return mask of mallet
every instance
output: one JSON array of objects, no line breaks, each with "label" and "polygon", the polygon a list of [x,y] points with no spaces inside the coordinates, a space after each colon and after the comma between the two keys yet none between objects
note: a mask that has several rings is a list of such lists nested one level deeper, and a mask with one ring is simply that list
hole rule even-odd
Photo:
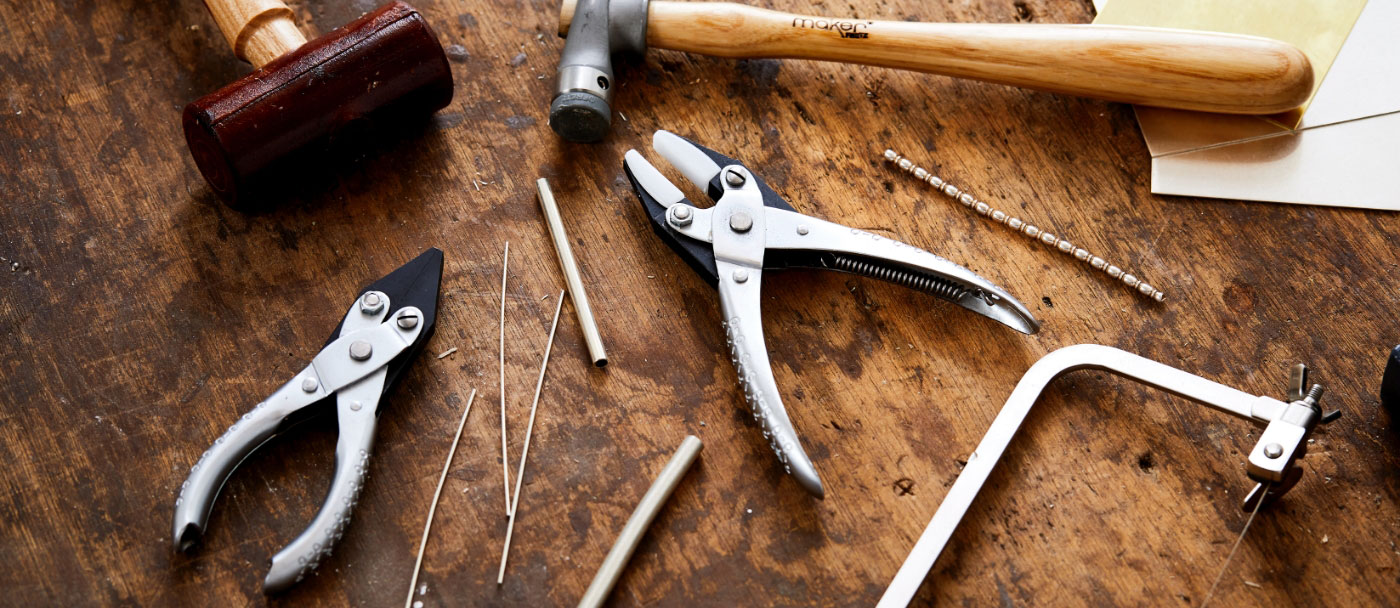
[{"label": "mallet", "polygon": [[1305,54],[1289,44],[1260,37],[1155,28],[1091,25],[919,23],[802,16],[731,3],[658,0],[562,0],[559,34],[568,37],[560,60],[556,93],[551,106],[550,127],[569,141],[596,141],[606,134],[611,124],[610,96],[616,86],[610,60],[612,50],[640,52],[652,47],[730,58],[788,58],[826,60],[919,71],[1099,99],[1172,108],[1240,114],[1272,114],[1298,107],[1312,94],[1313,73]]},{"label": "mallet", "polygon": [[351,123],[383,117],[430,114],[450,103],[453,92],[452,76],[444,51],[423,17],[411,6],[395,0],[309,43],[295,25],[292,10],[278,0],[204,0],[236,56],[254,65],[255,71],[185,107],[182,122],[188,145],[198,168],[215,192],[229,204],[240,204],[240,196],[294,152],[327,141]]}]

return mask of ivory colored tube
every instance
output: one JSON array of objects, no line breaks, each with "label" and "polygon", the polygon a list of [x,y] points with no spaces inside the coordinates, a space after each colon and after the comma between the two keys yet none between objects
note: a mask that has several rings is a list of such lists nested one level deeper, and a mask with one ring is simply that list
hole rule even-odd
[{"label": "ivory colored tube", "polygon": [[537,183],[538,195],[564,276],[568,292],[574,303],[575,309],[592,362],[597,367],[607,366],[607,356],[569,243],[556,202],[546,178],[538,178]]},{"label": "ivory colored tube", "polygon": [[610,550],[578,605],[579,608],[597,608],[603,603],[617,581],[623,568],[635,550],[642,536],[661,508],[698,455],[702,447],[702,441],[693,435],[686,438],[645,494],[625,525],[617,540]]}]

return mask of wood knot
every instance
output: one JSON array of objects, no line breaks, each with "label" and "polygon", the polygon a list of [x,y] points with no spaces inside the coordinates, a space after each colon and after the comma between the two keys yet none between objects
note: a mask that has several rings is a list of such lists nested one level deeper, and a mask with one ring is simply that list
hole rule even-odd
[{"label": "wood knot", "polygon": [[896,491],[898,496],[912,496],[913,494],[914,480],[906,477],[896,480],[893,484],[893,486]]}]

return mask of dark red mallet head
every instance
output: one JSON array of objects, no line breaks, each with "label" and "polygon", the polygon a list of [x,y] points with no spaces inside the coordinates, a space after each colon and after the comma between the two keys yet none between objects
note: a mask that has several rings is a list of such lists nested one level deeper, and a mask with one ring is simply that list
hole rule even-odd
[{"label": "dark red mallet head", "polygon": [[286,167],[294,153],[325,143],[354,122],[432,114],[452,101],[453,83],[448,62],[440,43],[420,13],[404,2],[391,2],[338,29],[306,43],[292,23],[292,12],[277,0],[205,0],[238,57],[251,61],[258,69],[215,92],[198,99],[184,108],[183,123],[187,143],[197,166],[214,191],[234,207],[246,202],[239,196],[258,189],[260,179]]}]

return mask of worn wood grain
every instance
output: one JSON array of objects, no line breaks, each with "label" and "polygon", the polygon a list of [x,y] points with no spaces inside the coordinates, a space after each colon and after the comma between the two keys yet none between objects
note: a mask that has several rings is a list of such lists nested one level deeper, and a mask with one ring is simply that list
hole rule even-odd
[{"label": "worn wood grain", "polygon": [[[878,597],[1020,374],[1044,352],[1081,341],[1114,345],[1255,393],[1282,395],[1289,363],[1307,361],[1345,415],[1310,446],[1306,477],[1281,505],[1260,514],[1219,591],[1218,605],[1386,605],[1400,584],[1400,437],[1375,397],[1385,353],[1396,342],[1399,220],[1395,214],[1151,196],[1146,152],[1128,107],[890,70],[794,61],[731,61],[660,51],[620,63],[615,134],[598,146],[562,144],[543,123],[557,59],[556,8],[550,1],[417,2],[449,50],[458,87],[453,104],[418,132],[401,134],[332,175],[301,183],[285,206],[253,215],[223,207],[202,182],[180,137],[179,108],[244,73],[200,2],[75,1],[0,4],[0,371],[0,587],[13,605],[393,605],[403,599],[429,497],[468,391],[482,390],[448,479],[424,566],[424,605],[573,605],[637,500],[685,433],[701,435],[707,449],[644,541],[613,595],[614,605],[863,605]],[[1256,431],[1243,423],[1100,373],[1082,372],[1053,384],[923,588],[920,605],[1198,605],[1246,518],[1236,504],[1248,487],[1243,462]],[[827,499],[816,502],[782,474],[747,414],[724,350],[716,296],[653,236],[621,173],[621,154],[666,127],[749,161],[800,210],[916,243],[982,273],[1031,305],[1045,329],[1029,338],[914,292],[840,275],[801,271],[768,277],[764,313],[776,374],[794,422],[827,485]],[[186,558],[170,550],[170,515],[177,486],[205,446],[315,353],[353,291],[431,245],[447,251],[439,330],[428,350],[456,354],[417,361],[382,415],[370,477],[347,535],[319,573],[284,596],[265,601],[259,590],[267,559],[310,520],[328,484],[335,422],[320,420],[250,458],[223,491],[200,549]],[[530,184],[548,176],[560,201],[613,361],[605,372],[591,368],[576,325],[561,326],[540,410],[506,584],[493,584],[504,530],[495,417],[496,317],[501,241],[512,241],[506,384],[513,421],[524,421],[560,275]],[[1133,269],[1169,295],[1156,306],[1044,249],[1006,235],[880,164],[885,147],[896,148],[955,183]],[[1091,20],[1089,2],[770,1],[756,3],[776,10],[898,20],[1081,23]],[[294,6],[309,31],[325,32],[373,8],[374,1],[307,1]],[[525,426],[512,424],[514,458]]]}]

